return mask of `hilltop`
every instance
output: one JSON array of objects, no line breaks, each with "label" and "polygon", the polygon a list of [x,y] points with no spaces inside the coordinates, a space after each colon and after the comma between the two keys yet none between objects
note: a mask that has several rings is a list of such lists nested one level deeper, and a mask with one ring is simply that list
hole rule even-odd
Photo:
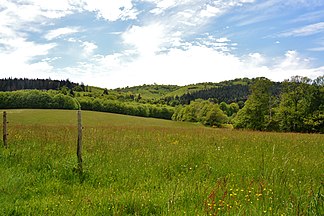
[{"label": "hilltop", "polygon": [[240,101],[245,102],[250,92],[249,91],[250,86],[255,82],[255,79],[251,79],[245,78],[226,81],[215,83],[211,82],[192,84],[184,86],[172,85],[161,85],[157,84],[136,86],[130,87],[112,89],[108,89],[71,82],[70,80],[33,79],[25,79],[10,78],[6,79],[0,79],[0,91],[34,90],[50,90],[61,91],[66,94],[72,91],[80,93],[78,95],[100,98],[105,95],[109,95],[108,99],[127,101],[137,101],[141,100],[144,103],[150,103],[154,104],[161,103],[173,106],[180,104],[189,104],[191,101],[199,98],[204,99],[213,99],[214,101],[221,102],[223,101],[227,103],[236,102]]}]

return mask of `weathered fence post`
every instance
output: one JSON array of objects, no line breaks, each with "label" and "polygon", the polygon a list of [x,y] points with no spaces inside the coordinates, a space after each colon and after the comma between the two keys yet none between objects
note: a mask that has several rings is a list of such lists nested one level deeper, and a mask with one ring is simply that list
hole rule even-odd
[{"label": "weathered fence post", "polygon": [[83,172],[82,161],[82,121],[81,110],[78,110],[77,114],[78,118],[78,135],[77,150],[78,166],[78,170],[81,174]]},{"label": "weathered fence post", "polygon": [[7,119],[7,114],[5,110],[3,113],[3,143],[5,148],[9,147],[8,146],[7,141],[7,134],[8,136],[7,131],[7,122],[8,124]]}]

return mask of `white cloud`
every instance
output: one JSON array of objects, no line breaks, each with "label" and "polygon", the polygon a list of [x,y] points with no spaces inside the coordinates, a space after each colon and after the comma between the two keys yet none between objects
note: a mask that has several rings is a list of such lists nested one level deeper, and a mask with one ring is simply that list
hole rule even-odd
[{"label": "white cloud", "polygon": [[149,11],[154,14],[158,15],[162,13],[166,10],[173,7],[177,4],[177,1],[175,0],[161,0],[159,1],[152,1],[156,4],[156,8],[152,9],[154,10]]},{"label": "white cloud", "polygon": [[47,18],[60,18],[72,13],[76,9],[68,1],[64,0],[49,1],[35,0],[30,0],[18,1],[18,2],[6,0],[2,0],[1,5],[4,10],[0,13],[5,13],[9,17],[11,21],[15,20],[15,22],[20,24],[30,22],[39,22]]},{"label": "white cloud", "polygon": [[196,41],[199,46],[203,46],[211,48],[218,51],[227,52],[234,50],[237,45],[236,43],[229,43],[232,41],[225,37],[220,38],[216,38],[215,36],[206,34],[206,37],[200,38]]},{"label": "white cloud", "polygon": [[1,66],[3,69],[1,73],[2,77],[18,77],[45,78],[49,76],[45,74],[50,73],[54,68],[46,61],[33,62],[37,56],[39,58],[48,54],[50,50],[56,46],[55,44],[37,44],[33,42],[27,41],[21,38],[16,38],[6,42],[7,46],[6,51],[0,52]]},{"label": "white cloud", "polygon": [[63,28],[62,28],[51,30],[44,36],[47,40],[51,40],[64,36],[69,35],[80,32],[81,31],[79,27],[65,27]]},{"label": "white cloud", "polygon": [[324,9],[321,9],[321,10],[309,12],[301,15],[294,19],[290,21],[291,23],[306,22],[312,22],[319,21],[324,19]]},{"label": "white cloud", "polygon": [[[187,49],[173,48],[169,52],[161,53],[151,53],[150,55],[134,57],[132,52],[127,52],[103,56],[94,56],[90,63],[81,64],[76,67],[67,68],[65,72],[70,73],[74,80],[79,82],[87,80],[88,84],[111,88],[155,83],[164,84],[177,84],[183,85],[200,82],[216,82],[238,78],[248,77],[252,78],[261,76],[269,78],[275,81],[281,81],[295,75],[308,76],[306,77],[315,78],[324,74],[324,67],[312,67],[310,63],[307,59],[303,58],[295,51],[287,51],[283,57],[272,59],[259,53],[251,53],[246,56],[237,56],[210,48],[196,45],[188,45]],[[90,71],[97,71],[94,77]],[[268,65],[269,61],[275,64]]]},{"label": "white cloud", "polygon": [[324,32],[324,22],[321,22],[317,23],[309,25],[299,28],[280,34],[280,36],[287,37],[292,36],[296,37],[301,36],[307,36],[315,34]]},{"label": "white cloud", "polygon": [[[204,1],[188,0],[141,0],[150,3],[154,5],[154,9],[150,11],[153,15],[141,25],[134,25],[121,35],[124,43],[124,44],[133,46],[141,55],[148,54],[161,51],[166,52],[172,48],[176,47],[186,49],[187,45],[187,37],[194,35],[200,34],[204,31],[204,27],[214,18],[228,11],[230,8],[253,2],[253,0],[233,0],[229,2],[225,0],[216,1],[202,0]],[[228,38],[224,37],[214,41],[210,38],[205,38],[199,41],[199,44],[205,46],[211,46],[219,50],[226,51],[233,50],[236,45],[233,43],[230,47]],[[226,41],[221,41],[225,39]]]},{"label": "white cloud", "polygon": [[[0,0],[0,58],[5,72],[0,72],[3,77],[7,76],[19,77],[23,75],[30,78],[69,78],[74,81],[99,86],[111,88],[129,85],[140,85],[145,83],[186,84],[209,81],[214,82],[241,77],[251,77],[264,76],[274,80],[282,80],[294,75],[301,75],[313,78],[324,74],[324,67],[312,67],[310,59],[303,57],[296,51],[288,51],[282,56],[273,59],[257,51],[239,56],[231,52],[238,47],[237,41],[232,42],[231,37],[217,32],[213,35],[203,33],[208,32],[207,25],[215,18],[227,12],[235,7],[239,7],[255,2],[255,0],[220,0],[216,1],[204,0],[108,0],[58,0],[54,1],[32,0],[16,1]],[[76,62],[73,66],[57,69],[52,66],[57,58],[49,55],[55,46],[63,47],[65,44],[48,43],[44,44],[27,36],[31,32],[44,33],[42,28],[45,24],[54,23],[58,19],[78,12],[89,11],[97,14],[98,18],[111,22],[138,19],[140,13],[145,13],[145,9],[141,10],[134,7],[140,2],[151,3],[150,13],[143,14],[143,20],[138,20],[124,32],[120,32],[124,28],[109,29],[109,39],[113,37],[120,39],[118,48],[113,48],[121,51],[111,51],[112,54],[98,55],[99,42],[88,38],[69,38],[64,42],[77,43],[70,47]],[[323,32],[324,27],[322,22],[287,31],[285,34],[303,36]],[[81,27],[63,27],[48,32],[44,36],[48,41],[74,34],[81,31]],[[278,0],[263,1],[251,10],[260,9],[264,10],[270,7],[274,7],[282,1]],[[322,47],[313,48],[313,51],[320,51]],[[102,37],[100,43],[106,43]],[[293,0],[286,0],[292,4]]]},{"label": "white cloud", "polygon": [[92,55],[95,49],[96,50],[98,48],[96,44],[86,41],[81,43],[83,44],[81,45],[83,48],[83,55],[86,57]]},{"label": "white cloud", "polygon": [[[86,84],[112,88],[124,86],[128,86],[157,83],[164,84],[177,84],[183,85],[200,82],[215,82],[242,77],[255,77],[264,76],[276,81],[281,81],[295,75],[307,76],[313,78],[324,74],[324,67],[315,68],[311,66],[309,60],[303,57],[297,51],[287,51],[283,57],[272,59],[259,53],[251,53],[245,56],[238,56],[210,47],[192,44],[187,43],[186,49],[178,48],[172,48],[167,52],[152,52],[156,49],[149,50],[141,43],[138,48],[144,52],[134,54],[134,50],[129,50],[105,56],[101,55],[91,55],[96,48],[96,45],[90,42],[84,42],[77,40],[74,42],[79,42],[84,46],[84,50],[88,50],[89,61],[85,62],[81,62],[74,66],[63,68],[59,71],[51,66],[49,61],[45,60],[38,63],[30,63],[34,56],[41,56],[46,54],[55,45],[49,46],[44,46],[31,43],[27,41],[14,42],[19,46],[23,46],[25,50],[30,50],[30,47],[39,46],[34,52],[27,56],[25,51],[13,52],[8,54],[0,53],[0,59],[4,59],[5,76],[14,76],[21,77],[17,71],[24,71],[25,76],[31,78],[45,78],[50,77],[56,79],[69,78],[76,82],[85,82]],[[214,41],[229,42],[227,38],[214,38]],[[134,40],[132,45],[137,45]],[[270,67],[269,62],[274,62]]]},{"label": "white cloud", "polygon": [[[186,5],[193,5],[191,4],[195,1],[191,0],[143,0],[143,1],[152,3],[156,5],[154,9],[153,8],[150,12],[156,15],[160,15],[164,13],[164,12],[168,10],[173,9],[176,7],[182,7]],[[202,1],[201,3],[203,3]]]},{"label": "white cloud", "polygon": [[163,26],[158,24],[151,24],[153,25],[143,26],[144,27],[137,26],[133,26],[127,31],[122,35],[123,40],[125,45],[130,45],[135,48],[138,52],[138,53],[142,55],[146,55],[154,53],[158,51],[159,51],[160,47],[164,42],[165,37],[165,30]]},{"label": "white cloud", "polygon": [[317,47],[308,49],[309,51],[320,52],[324,51],[324,46],[322,47]]},{"label": "white cloud", "polygon": [[[0,48],[0,52],[2,56],[3,57],[11,59],[12,58],[16,58],[16,61],[20,61],[26,63],[32,60],[33,60],[34,57],[47,55],[51,49],[55,47],[56,45],[55,43],[45,44],[40,44],[32,41],[28,41],[27,39],[20,35],[15,33],[13,33],[13,35],[6,37],[2,37],[0,40],[0,45],[2,45],[2,48]],[[4,62],[8,63],[8,61],[1,61]]]},{"label": "white cloud", "polygon": [[262,54],[258,53],[250,53],[247,58],[246,58],[244,62],[249,66],[250,64],[252,68],[258,66],[264,66],[266,62],[266,60],[264,56]]},{"label": "white cloud", "polygon": [[282,69],[291,70],[302,68],[306,68],[308,65],[310,60],[306,58],[302,58],[297,51],[291,50],[290,50],[285,53],[285,59],[281,62],[280,63],[277,67]]},{"label": "white cloud", "polygon": [[108,1],[102,0],[81,0],[85,5],[84,4],[84,9],[94,12],[98,13],[98,17],[103,18],[109,21],[115,21],[120,19],[123,20],[132,19],[136,19],[136,17],[138,13],[136,9],[133,5],[131,0],[112,0]]},{"label": "white cloud", "polygon": [[44,44],[30,38],[29,37],[29,33],[38,33],[42,31],[41,28],[46,20],[54,17],[55,18],[61,17],[71,13],[72,8],[63,0],[47,2],[43,1],[33,0],[15,1],[1,0],[0,23],[0,57],[4,71],[1,75],[8,74],[22,74],[23,76],[27,76],[29,72],[34,75],[39,73],[34,70],[43,68],[47,71],[52,68],[46,61],[35,62],[36,60],[49,54],[49,52],[58,44],[50,43]]},{"label": "white cloud", "polygon": [[230,42],[230,40],[228,38],[224,37],[216,39],[217,42],[222,43]]},{"label": "white cloud", "polygon": [[[76,48],[70,50],[70,55],[73,55],[75,58],[80,60],[86,58],[88,59],[90,56],[92,59],[92,54],[93,56],[95,51],[98,47],[94,42],[86,41],[81,40],[76,38],[69,38],[65,40],[68,42],[77,44],[77,46],[73,46]],[[79,49],[80,47],[81,49],[81,50]]]},{"label": "white cloud", "polygon": [[204,24],[210,21],[211,18],[218,16],[226,12],[231,8],[239,6],[253,2],[255,0],[230,0],[232,1],[222,0],[217,1],[203,0],[199,1],[195,0],[141,0],[145,2],[150,2],[156,6],[150,12],[158,16],[162,16],[167,19],[168,23],[173,23],[173,26],[177,26],[180,24],[185,24],[190,27],[191,26],[195,26],[200,27]]},{"label": "white cloud", "polygon": [[241,3],[252,3],[256,1],[257,0],[240,0]]},{"label": "white cloud", "polygon": [[241,3],[254,3],[252,4],[242,4],[242,6],[247,5],[249,6],[245,7],[243,11],[229,19],[231,21],[236,25],[240,26],[244,26],[262,22],[271,20],[276,19],[280,17],[283,23],[290,22],[309,21],[307,22],[313,21],[317,19],[321,21],[320,16],[324,17],[320,13],[311,13],[305,14],[300,17],[296,19],[292,19],[291,17],[287,19],[287,15],[292,11],[299,9],[301,10],[297,13],[301,14],[309,10],[312,11],[317,7],[316,11],[324,6],[324,1],[320,0],[270,0],[256,1],[257,0],[249,2],[250,1],[241,1]]},{"label": "white cloud", "polygon": [[203,17],[213,17],[219,14],[221,14],[222,10],[221,12],[221,9],[210,5],[207,5],[206,9],[205,9],[200,12],[200,16]]}]

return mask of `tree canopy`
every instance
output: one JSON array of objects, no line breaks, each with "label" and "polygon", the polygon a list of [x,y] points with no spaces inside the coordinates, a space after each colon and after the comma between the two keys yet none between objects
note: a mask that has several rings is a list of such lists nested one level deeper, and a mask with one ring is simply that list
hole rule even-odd
[{"label": "tree canopy", "polygon": [[245,128],[257,130],[273,130],[291,132],[324,132],[324,94],[323,75],[314,80],[312,80],[306,77],[294,76],[291,79],[284,81],[282,85],[283,86],[279,96],[273,95],[270,90],[272,86],[271,82],[265,78],[261,78],[252,86],[252,93],[249,97],[244,106],[237,114],[234,120],[234,128]]}]

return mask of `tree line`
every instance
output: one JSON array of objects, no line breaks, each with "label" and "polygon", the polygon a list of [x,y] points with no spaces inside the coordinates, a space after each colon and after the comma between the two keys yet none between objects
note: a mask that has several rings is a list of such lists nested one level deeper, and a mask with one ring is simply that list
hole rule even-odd
[{"label": "tree line", "polygon": [[[257,78],[246,84],[222,85],[208,89],[201,90],[180,96],[171,97],[164,103],[162,98],[156,101],[159,103],[146,103],[139,95],[131,101],[125,101],[116,99],[107,92],[100,93],[90,96],[81,92],[74,95],[74,91],[84,91],[82,85],[74,84],[68,80],[64,81],[54,81],[50,86],[51,80],[35,80],[21,79],[21,83],[16,79],[6,79],[0,80],[0,84],[8,89],[37,87],[43,89],[56,88],[60,90],[25,90],[0,92],[0,109],[21,108],[70,109],[80,109],[116,113],[130,115],[168,119],[180,121],[200,122],[205,125],[212,126],[220,126],[226,123],[233,124],[234,128],[243,128],[255,130],[270,131],[301,132],[315,132],[324,133],[324,75],[312,80],[306,77],[295,76],[281,83],[275,83],[266,78]],[[124,95],[116,95],[117,98]]]},{"label": "tree line", "polygon": [[80,105],[83,110],[88,110],[106,112],[121,114],[137,116],[146,117],[151,117],[155,118],[168,119],[170,120],[174,112],[174,108],[172,107],[159,105],[145,104],[134,102],[123,102],[116,100],[112,100],[106,99],[82,97],[78,98]]},{"label": "tree line", "polygon": [[179,100],[181,104],[188,104],[193,100],[200,98],[205,100],[212,99],[216,102],[218,103],[222,102],[229,103],[242,101],[246,101],[249,94],[249,86],[240,84],[238,85],[222,86],[214,88],[206,89],[197,91],[190,93],[185,94],[179,97]]},{"label": "tree line", "polygon": [[0,92],[0,109],[18,109],[22,108],[43,109],[70,109],[74,110],[79,109],[79,102],[74,98],[60,93],[56,94],[37,90],[32,90],[28,91],[24,91],[4,92]]},{"label": "tree line", "polygon": [[6,79],[0,79],[0,91],[10,91],[25,90],[29,89],[30,90],[36,89],[41,90],[58,90],[62,88],[63,87],[65,87],[71,90],[80,91],[88,91],[89,86],[85,86],[82,82],[81,85],[80,84],[69,81],[69,79],[65,80],[61,80],[41,79],[31,79],[23,78],[25,79],[19,78],[21,79],[13,78],[15,79],[10,78]]},{"label": "tree line", "polygon": [[76,110],[81,108],[85,110],[97,111],[114,113],[130,115],[146,117],[150,117],[166,119],[171,119],[174,112],[174,108],[166,106],[162,106],[146,104],[125,102],[121,102],[116,100],[112,100],[95,98],[81,97],[73,97],[69,94],[65,95],[59,91],[51,91],[29,90],[19,90],[21,91],[5,92],[0,92],[0,109],[19,109],[23,108],[40,109],[65,109]]},{"label": "tree line", "polygon": [[312,80],[306,77],[299,76],[295,76],[290,79],[283,82],[281,91],[279,95],[274,95],[271,90],[273,83],[269,80],[265,78],[259,78],[252,87],[252,92],[245,104],[245,105],[237,114],[233,121],[234,128],[245,128],[254,130],[296,132],[315,132],[324,133],[324,76],[321,76],[316,79]]},{"label": "tree line", "polygon": [[218,105],[212,97],[207,100],[199,99],[191,100],[189,104],[181,105],[177,106],[172,119],[178,121],[200,122],[205,125],[221,127],[224,123],[233,124],[234,128],[240,129],[248,129],[264,131],[301,132],[324,133],[324,76],[321,76],[316,79],[312,80],[306,77],[295,76],[281,83],[275,83],[264,77],[256,78],[254,83],[249,91],[251,92],[243,106],[238,103],[233,102],[229,104],[222,102]]}]

